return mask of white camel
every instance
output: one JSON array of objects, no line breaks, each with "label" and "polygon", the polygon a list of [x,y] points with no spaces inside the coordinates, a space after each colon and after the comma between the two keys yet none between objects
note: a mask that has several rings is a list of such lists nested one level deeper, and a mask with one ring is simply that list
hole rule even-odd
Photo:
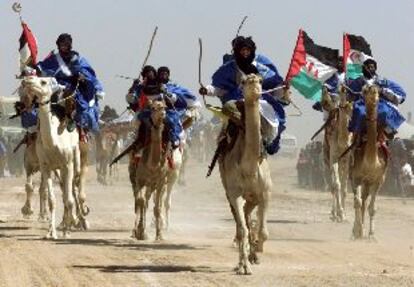
[{"label": "white camel", "polygon": [[60,90],[59,86],[54,78],[42,78],[30,76],[22,80],[22,85],[26,93],[34,97],[39,104],[39,113],[38,115],[39,129],[36,146],[36,152],[39,158],[41,175],[44,181],[47,185],[49,207],[51,215],[49,229],[46,238],[57,239],[56,224],[56,202],[51,175],[54,170],[60,170],[60,175],[62,183],[63,199],[65,209],[63,219],[63,235],[67,236],[72,225],[77,225],[78,221],[75,207],[75,200],[73,195],[74,175],[79,178],[81,165],[80,159],[79,136],[77,131],[68,132],[66,128],[60,128],[60,123],[58,118],[52,113],[50,100],[52,95]]}]

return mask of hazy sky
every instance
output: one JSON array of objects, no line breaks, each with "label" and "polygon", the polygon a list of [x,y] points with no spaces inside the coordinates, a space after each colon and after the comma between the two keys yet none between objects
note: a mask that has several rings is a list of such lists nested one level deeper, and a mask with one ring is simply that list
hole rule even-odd
[{"label": "hazy sky", "polygon": [[[303,28],[316,43],[341,49],[343,32],[363,35],[371,45],[373,53],[379,64],[379,74],[399,82],[407,90],[408,100],[401,108],[405,112],[412,110],[414,87],[412,78],[414,42],[414,0],[349,0],[345,1],[325,0],[300,0],[292,1],[260,0],[248,1],[210,0],[206,1],[180,0],[119,1],[115,0],[22,0],[22,16],[38,39],[40,59],[44,58],[55,46],[56,37],[63,32],[70,33],[74,40],[73,47],[89,60],[105,87],[107,95],[104,103],[112,105],[121,113],[126,107],[124,95],[131,82],[114,77],[117,73],[136,77],[144,59],[153,29],[157,25],[159,29],[148,64],[169,66],[175,81],[193,90],[198,91],[198,37],[203,38],[203,82],[209,83],[211,75],[220,64],[223,54],[230,51],[230,43],[243,16],[249,16],[240,34],[253,36],[259,51],[273,59],[283,77],[287,71],[299,28]],[[18,72],[18,39],[21,33],[18,17],[11,9],[13,1],[0,0],[0,95],[10,95],[18,84],[14,77]],[[299,94],[294,97],[304,112],[303,117],[288,117],[288,133],[297,135],[303,144],[321,124],[321,115],[311,109],[312,102],[303,99]]]}]

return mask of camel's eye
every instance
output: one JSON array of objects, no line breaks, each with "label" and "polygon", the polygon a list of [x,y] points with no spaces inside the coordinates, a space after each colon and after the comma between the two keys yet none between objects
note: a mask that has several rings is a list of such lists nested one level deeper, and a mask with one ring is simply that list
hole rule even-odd
[{"label": "camel's eye", "polygon": [[48,83],[44,80],[40,80],[42,81],[40,82],[42,86],[44,86]]}]

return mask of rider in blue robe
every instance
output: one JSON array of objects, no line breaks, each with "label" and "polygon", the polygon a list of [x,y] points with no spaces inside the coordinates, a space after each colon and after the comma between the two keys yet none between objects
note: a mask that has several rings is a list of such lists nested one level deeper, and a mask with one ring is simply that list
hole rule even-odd
[{"label": "rider in blue robe", "polygon": [[367,84],[372,85],[374,84],[378,86],[380,94],[377,111],[378,111],[378,117],[377,119],[379,126],[383,128],[385,133],[390,137],[396,134],[399,127],[405,120],[396,106],[405,102],[406,94],[402,87],[390,80],[384,78],[380,78],[376,73],[377,67],[377,63],[372,59],[367,59],[363,65],[363,76],[360,77],[354,80],[347,80],[347,87],[349,92],[349,96],[354,100],[353,111],[352,117],[349,126],[349,130],[354,133],[363,134],[366,132],[366,123],[365,119],[366,115],[366,109],[364,99],[361,94],[362,92],[362,88]]},{"label": "rider in blue robe", "polygon": [[[169,81],[169,69],[166,67],[160,67],[157,72],[152,66],[145,66],[142,71],[143,81],[135,84],[126,98],[128,103],[137,114],[136,116],[139,121],[148,121],[151,114],[150,110],[146,106],[146,99],[153,100],[164,100],[167,105],[166,116],[165,123],[169,132],[169,139],[173,148],[177,147],[183,138],[183,132],[182,121],[188,109],[199,106],[199,103],[196,97],[188,90],[180,86]],[[141,97],[145,96],[145,100]]]},{"label": "rider in blue robe", "polygon": [[[212,76],[212,85],[205,88],[200,88],[199,93],[203,95],[216,96],[220,99],[223,105],[243,99],[241,80],[243,76],[253,73],[258,74],[263,78],[262,89],[266,90],[275,88],[283,84],[283,79],[277,72],[277,68],[273,69],[266,65],[255,60],[256,45],[250,37],[245,38],[240,36],[234,44],[234,59],[228,61],[219,68]],[[263,94],[260,100],[261,115],[264,120],[262,125],[267,127],[265,133],[263,133],[264,146],[268,154],[275,154],[280,148],[280,140],[281,134],[285,128],[286,118],[284,107],[288,103],[284,101],[281,94],[282,90],[278,90],[273,92]],[[273,64],[269,66],[276,67]]]},{"label": "rider in blue robe", "polygon": [[76,52],[72,50],[72,37],[68,34],[60,34],[56,42],[59,51],[52,51],[46,59],[37,64],[37,68],[40,72],[42,76],[52,77],[56,78],[57,82],[67,89],[75,91],[76,109],[74,120],[79,127],[95,132],[99,130],[99,109],[98,100],[102,99],[104,95],[103,86],[97,78],[94,70],[85,58],[81,56]]}]

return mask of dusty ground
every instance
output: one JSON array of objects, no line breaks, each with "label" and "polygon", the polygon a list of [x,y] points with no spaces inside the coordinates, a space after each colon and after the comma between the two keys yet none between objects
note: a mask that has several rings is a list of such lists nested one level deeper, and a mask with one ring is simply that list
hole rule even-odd
[{"label": "dusty ground", "polygon": [[[19,212],[24,200],[23,179],[0,179],[0,286],[261,286],[414,286],[414,200],[386,197],[378,197],[377,242],[350,240],[353,216],[352,211],[352,196],[348,196],[347,203],[349,221],[341,224],[333,223],[329,220],[330,198],[327,193],[300,190],[295,186],[296,176],[293,163],[283,159],[271,161],[274,185],[269,221],[270,238],[266,243],[261,265],[253,266],[253,276],[236,276],[231,269],[236,266],[238,255],[232,244],[234,226],[216,170],[209,180],[204,179],[207,164],[199,165],[189,162],[186,187],[177,187],[173,197],[172,226],[162,243],[154,243],[153,228],[149,227],[151,240],[140,242],[129,238],[134,218],[132,194],[123,165],[122,180],[109,187],[96,184],[94,170],[89,171],[88,199],[91,210],[89,217],[92,229],[87,232],[74,232],[69,240],[46,241],[41,238],[46,232],[47,224],[37,222],[35,217],[31,220],[24,220]],[[61,211],[61,200],[59,196],[59,207]]]}]

